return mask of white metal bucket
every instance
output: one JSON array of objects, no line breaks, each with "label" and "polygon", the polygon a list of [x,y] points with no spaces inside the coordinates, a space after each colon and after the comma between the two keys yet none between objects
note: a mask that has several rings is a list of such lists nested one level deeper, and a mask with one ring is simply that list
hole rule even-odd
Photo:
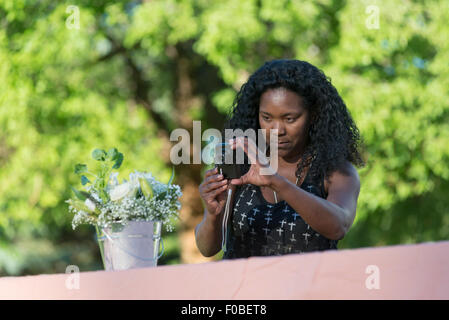
[{"label": "white metal bucket", "polygon": [[[136,268],[157,267],[157,261],[162,255],[164,250],[161,235],[162,222],[158,221],[129,221],[126,226],[119,224],[114,224],[110,227],[102,228],[101,231],[97,228],[97,234],[104,267],[106,271],[124,270]],[[159,254],[159,247],[162,243],[162,249]]]}]

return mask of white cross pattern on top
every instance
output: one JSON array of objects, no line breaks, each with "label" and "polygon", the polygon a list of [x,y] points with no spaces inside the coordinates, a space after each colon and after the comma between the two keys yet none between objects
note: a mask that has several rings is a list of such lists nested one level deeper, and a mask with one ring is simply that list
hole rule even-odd
[{"label": "white cross pattern on top", "polygon": [[265,228],[261,229],[265,231],[265,236],[269,235],[268,234],[268,232],[272,231],[271,230],[267,228]]},{"label": "white cross pattern on top", "polygon": [[288,223],[287,222],[284,218],[281,222],[280,220],[281,226],[282,229],[284,225],[284,224]]},{"label": "white cross pattern on top", "polygon": [[285,231],[281,228],[279,228],[275,230],[279,233],[279,236],[281,236],[282,232],[283,232]]},{"label": "white cross pattern on top", "polygon": [[310,234],[306,232],[306,233],[301,234],[305,237],[306,245],[307,247],[308,243],[308,237],[311,236]]},{"label": "white cross pattern on top", "polygon": [[272,218],[268,217],[264,219],[267,221],[267,225],[268,225],[270,220],[274,220]]},{"label": "white cross pattern on top", "polygon": [[245,193],[247,190],[249,186],[247,185],[246,187],[242,192],[240,196],[240,198],[243,198]]},{"label": "white cross pattern on top", "polygon": [[288,239],[292,242],[296,242],[297,241],[294,237],[294,234],[292,234],[292,238]]},{"label": "white cross pattern on top", "polygon": [[280,241],[278,241],[276,242],[277,246],[277,250],[280,250],[281,248],[282,242]]},{"label": "white cross pattern on top", "polygon": [[260,213],[260,210],[256,208],[254,208],[252,209],[254,213],[253,214],[254,217],[259,211]]}]

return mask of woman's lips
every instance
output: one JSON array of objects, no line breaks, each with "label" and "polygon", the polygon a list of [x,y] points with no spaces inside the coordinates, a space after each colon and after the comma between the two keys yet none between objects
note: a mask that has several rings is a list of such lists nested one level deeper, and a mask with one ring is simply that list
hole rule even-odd
[{"label": "woman's lips", "polygon": [[278,142],[278,148],[284,148],[289,145],[290,142],[286,141],[282,142]]}]

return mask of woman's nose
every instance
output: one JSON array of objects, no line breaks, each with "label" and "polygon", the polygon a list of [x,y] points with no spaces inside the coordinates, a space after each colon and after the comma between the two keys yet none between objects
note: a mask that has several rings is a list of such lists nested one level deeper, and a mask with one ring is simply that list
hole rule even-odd
[{"label": "woman's nose", "polygon": [[283,123],[278,121],[275,121],[271,129],[273,130],[277,130],[278,131],[277,135],[280,136],[284,135],[285,133],[285,127]]}]

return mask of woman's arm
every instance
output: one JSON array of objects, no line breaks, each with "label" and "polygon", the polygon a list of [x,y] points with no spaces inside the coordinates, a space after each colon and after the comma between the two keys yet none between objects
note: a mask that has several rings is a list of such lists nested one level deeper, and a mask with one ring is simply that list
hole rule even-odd
[{"label": "woman's arm", "polygon": [[195,230],[195,234],[196,244],[198,248],[202,255],[206,257],[210,257],[216,254],[220,251],[221,247],[221,226],[223,214],[222,213],[218,216],[212,217],[207,211],[207,209],[204,209],[204,213],[203,220],[196,226]]},{"label": "woman's arm", "polygon": [[272,176],[269,186],[289,204],[303,219],[313,229],[327,238],[333,240],[338,240],[342,239],[349,229],[355,219],[358,195],[360,190],[360,181],[358,173],[352,164],[348,162],[345,170],[348,174],[344,174],[340,171],[335,171],[330,177],[327,199],[320,198],[296,186],[285,178],[277,174]]},{"label": "woman's arm", "polygon": [[[222,210],[219,215],[215,215],[208,213],[207,209],[204,210],[203,220],[196,226],[195,231],[195,237],[197,246],[202,255],[206,257],[210,257],[215,255],[221,250],[222,238],[222,224],[225,208],[224,206]],[[230,205],[229,211],[232,212],[233,204],[235,198],[236,186],[230,185],[228,186],[232,191]],[[225,192],[227,193],[228,189]]]},{"label": "woman's arm", "polygon": [[[234,149],[238,147],[242,148],[251,160],[251,166],[249,171],[243,176],[238,179],[232,179],[231,183],[235,185],[250,184],[261,186],[267,186],[277,192],[303,219],[307,223],[315,230],[329,239],[336,240],[342,239],[352,224],[355,217],[358,197],[360,189],[360,181],[358,173],[351,163],[347,162],[344,168],[340,171],[335,171],[329,178],[328,195],[327,199],[323,199],[301,189],[279,174],[268,164],[268,159],[256,151],[257,147],[252,140],[243,138],[237,138],[230,141]],[[273,172],[273,174],[261,174],[262,167],[267,172]]]}]

